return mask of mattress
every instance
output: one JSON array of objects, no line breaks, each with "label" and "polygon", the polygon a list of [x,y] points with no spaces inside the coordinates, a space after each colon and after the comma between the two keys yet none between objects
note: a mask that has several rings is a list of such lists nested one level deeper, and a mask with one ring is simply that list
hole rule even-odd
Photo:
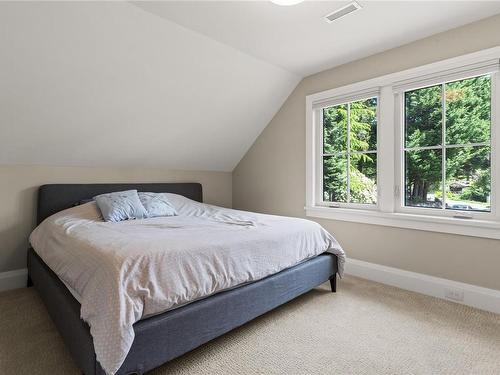
[{"label": "mattress", "polygon": [[43,260],[72,291],[81,304],[81,318],[89,324],[97,359],[107,374],[113,374],[120,368],[134,340],[133,324],[142,319],[186,304],[222,291],[261,279],[296,265],[324,252],[330,252],[338,256],[339,273],[342,273],[345,256],[337,241],[317,223],[301,219],[259,214],[222,208],[196,202],[175,194],[169,194],[169,199],[178,212],[178,216],[109,223],[104,222],[97,207],[93,202],[59,212],[43,221],[30,236],[32,247]]}]

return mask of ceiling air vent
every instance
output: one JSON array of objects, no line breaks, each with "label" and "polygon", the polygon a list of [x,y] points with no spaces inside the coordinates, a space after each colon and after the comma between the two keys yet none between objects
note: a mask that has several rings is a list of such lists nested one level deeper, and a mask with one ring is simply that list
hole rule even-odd
[{"label": "ceiling air vent", "polygon": [[343,7],[325,16],[325,20],[329,23],[331,23],[336,20],[340,18],[358,10],[362,8],[361,7],[358,3],[354,1]]}]

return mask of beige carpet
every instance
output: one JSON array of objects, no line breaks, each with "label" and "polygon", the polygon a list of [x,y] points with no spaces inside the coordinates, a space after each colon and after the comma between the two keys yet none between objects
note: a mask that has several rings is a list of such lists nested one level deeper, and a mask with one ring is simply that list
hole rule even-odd
[{"label": "beige carpet", "polygon": [[[151,375],[177,374],[232,374],[428,374],[500,374],[500,316],[452,303],[347,276],[340,284],[338,294],[331,294],[325,285],[246,325],[152,372]],[[36,292],[32,288],[0,293],[0,374],[79,374]]]}]

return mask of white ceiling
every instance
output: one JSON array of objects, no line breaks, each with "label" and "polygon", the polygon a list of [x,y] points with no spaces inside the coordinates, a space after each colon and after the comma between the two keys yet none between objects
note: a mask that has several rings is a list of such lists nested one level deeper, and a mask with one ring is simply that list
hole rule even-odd
[{"label": "white ceiling", "polygon": [[301,75],[305,76],[348,62],[484,18],[488,17],[500,12],[500,1],[367,1],[359,0],[363,9],[329,24],[322,19],[327,14],[345,5],[347,1],[306,1],[300,4],[286,7],[276,5],[268,1],[190,1],[138,2],[134,3],[141,8],[234,47],[251,55]]},{"label": "white ceiling", "polygon": [[27,164],[108,166],[162,166],[179,169],[231,171],[267,124],[299,81],[299,77],[289,72],[147,12],[129,3],[98,2],[50,2],[14,3],[0,2],[0,164]]},{"label": "white ceiling", "polygon": [[231,171],[281,106],[297,84],[301,76],[499,12],[500,3],[369,3],[362,1],[363,10],[329,25],[320,18],[345,3],[327,2],[309,2],[291,7],[280,7],[267,2],[166,2],[133,4],[125,2],[0,2],[0,164],[84,165],[89,166],[159,166],[178,169]]}]

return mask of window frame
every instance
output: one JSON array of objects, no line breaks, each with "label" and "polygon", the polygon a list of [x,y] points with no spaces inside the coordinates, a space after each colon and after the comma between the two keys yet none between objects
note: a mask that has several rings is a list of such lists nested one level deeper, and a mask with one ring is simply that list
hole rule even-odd
[{"label": "window frame", "polygon": [[[319,206],[326,207],[337,207],[357,209],[375,210],[379,209],[378,177],[379,165],[378,159],[379,147],[379,138],[378,133],[380,117],[379,116],[379,104],[380,96],[377,90],[371,90],[365,93],[360,93],[346,101],[333,102],[336,104],[326,104],[317,106],[314,110],[316,132],[317,136],[315,141],[317,148],[321,151],[316,153],[316,174],[318,181],[316,184],[315,201]],[[373,152],[373,149],[366,152],[353,152],[362,154],[371,152],[377,155],[377,175],[376,179],[377,191],[377,200],[375,204],[365,203],[343,202],[332,202],[324,200],[323,164],[324,152],[324,134],[323,109],[346,104],[348,105],[354,102],[364,100],[371,99],[376,97],[377,101],[376,117],[377,119],[377,149]],[[350,173],[350,166],[349,162],[350,158],[348,156],[347,160],[348,174]],[[346,155],[351,153],[348,146],[346,150]],[[350,128],[348,125],[347,137],[351,137],[349,133]],[[351,187],[347,184],[347,190]]]},{"label": "window frame", "polygon": [[[311,217],[448,233],[500,239],[500,163],[499,159],[500,137],[500,46],[490,49],[367,80],[306,96],[306,215]],[[404,206],[404,170],[404,91],[477,76],[491,73],[491,133],[490,137],[491,167],[491,211],[487,212],[451,210]],[[318,113],[318,107],[329,107],[333,103],[350,102],[362,99],[363,93],[378,91],[377,100],[377,204],[336,203],[322,202],[322,120]]]},{"label": "window frame", "polygon": [[[491,208],[489,212],[459,210],[455,210],[405,206],[405,191],[406,187],[405,172],[405,92],[436,85],[444,85],[450,82],[486,75],[487,74],[473,75],[465,74],[462,78],[447,80],[440,80],[438,77],[434,84],[427,85],[423,86],[419,85],[413,88],[408,88],[394,93],[395,105],[395,113],[396,119],[394,128],[396,137],[395,147],[397,156],[394,168],[395,178],[395,187],[396,205],[395,212],[421,215],[428,216],[439,216],[457,218],[472,220],[476,219],[483,220],[496,220],[498,213],[498,204],[497,195],[498,186],[496,182],[498,178],[496,154],[498,148],[494,146],[496,131],[498,127],[497,114],[494,107],[500,97],[498,91],[498,72],[490,73],[491,81],[491,107],[490,150],[490,198]],[[439,148],[442,149],[443,145]]]}]

